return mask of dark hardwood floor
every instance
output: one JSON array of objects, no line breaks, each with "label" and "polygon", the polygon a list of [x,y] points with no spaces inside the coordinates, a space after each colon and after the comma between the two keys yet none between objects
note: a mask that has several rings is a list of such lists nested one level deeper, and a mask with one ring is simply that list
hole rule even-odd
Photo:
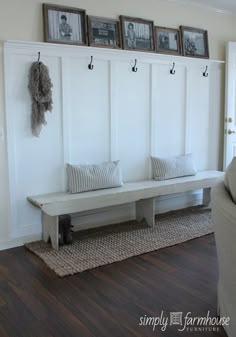
[{"label": "dark hardwood floor", "polygon": [[162,309],[165,317],[169,317],[171,312],[191,312],[193,316],[206,316],[208,309],[211,316],[216,316],[216,293],[218,273],[215,244],[213,234],[198,239],[116,263],[61,279],[48,269],[42,261],[22,247],[0,252],[0,337],[95,337],[140,337],[163,336],[173,337],[178,336],[222,336],[226,336],[222,328],[217,332],[178,332],[179,326],[175,325],[168,326],[163,333],[158,325],[153,332],[152,326],[139,326],[140,317],[151,316],[160,316]]}]

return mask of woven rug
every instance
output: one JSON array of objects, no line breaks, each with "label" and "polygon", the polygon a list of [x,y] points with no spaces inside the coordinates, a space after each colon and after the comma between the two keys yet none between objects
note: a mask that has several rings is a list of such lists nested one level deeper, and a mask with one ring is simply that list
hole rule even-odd
[{"label": "woven rug", "polygon": [[52,249],[50,244],[47,244],[42,241],[34,242],[26,245],[27,248],[38,256],[57,274],[61,277],[73,274],[104,265],[119,261],[135,256],[184,242],[213,232],[211,213],[210,208],[198,207],[194,207],[163,214],[156,216],[156,225],[152,228],[148,227],[145,223],[139,223],[133,221],[78,232],[74,233],[73,244],[60,247],[59,251]]}]

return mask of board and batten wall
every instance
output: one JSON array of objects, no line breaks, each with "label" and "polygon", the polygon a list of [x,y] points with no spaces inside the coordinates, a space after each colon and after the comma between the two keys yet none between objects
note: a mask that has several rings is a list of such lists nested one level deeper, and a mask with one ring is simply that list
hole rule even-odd
[{"label": "board and batten wall", "polygon": [[[155,25],[176,28],[181,25],[203,28],[208,30],[210,53],[211,59],[225,60],[225,51],[226,41],[236,41],[236,26],[235,15],[196,5],[192,6],[190,2],[182,0],[148,0],[144,2],[143,0],[78,0],[67,0],[66,5],[64,0],[44,0],[46,2],[75,7],[83,8],[87,10],[87,14],[113,18],[117,18],[120,14],[149,19],[154,20]],[[38,0],[10,0],[1,2],[0,19],[0,41],[10,40],[43,41],[43,28],[42,1]],[[11,230],[12,226],[10,216],[10,204],[8,170],[7,158],[6,125],[6,111],[5,104],[4,81],[3,44],[1,41],[0,46],[0,249],[3,249],[21,244],[30,239],[30,237],[13,237]],[[224,89],[224,76],[222,76],[222,93]],[[96,215],[93,219],[90,215],[88,222],[96,220]],[[224,102],[222,102],[222,112],[223,110]],[[223,123],[221,127],[223,130]]]},{"label": "board and batten wall", "polygon": [[[152,179],[150,155],[170,156],[193,152],[198,170],[217,169],[221,168],[221,126],[222,116],[221,103],[223,62],[126,51],[81,47],[62,46],[53,44],[14,42],[5,42],[5,83],[8,163],[10,190],[10,210],[11,236],[16,237],[41,234],[41,212],[27,202],[27,196],[49,193],[66,190],[65,163],[97,163],[110,160],[121,160],[124,182]],[[53,84],[53,113],[47,113],[47,123],[38,138],[32,136],[30,126],[31,102],[28,86],[29,68],[41,52],[41,59],[49,68]],[[107,209],[84,213],[80,217],[74,216],[73,223],[82,228],[132,219],[134,214],[134,205],[130,204]],[[157,201],[158,212],[168,209],[187,206],[199,202],[200,194],[196,192],[181,196],[168,196]],[[132,73],[132,67],[136,58],[138,71]],[[92,55],[94,70],[87,69]],[[175,61],[175,76],[169,73]],[[202,76],[207,65],[209,77]]]}]

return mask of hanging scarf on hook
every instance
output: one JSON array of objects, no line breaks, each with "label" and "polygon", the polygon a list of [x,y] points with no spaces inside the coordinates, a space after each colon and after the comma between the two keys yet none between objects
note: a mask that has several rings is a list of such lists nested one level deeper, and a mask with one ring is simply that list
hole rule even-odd
[{"label": "hanging scarf on hook", "polygon": [[32,99],[32,103],[31,124],[32,132],[34,136],[39,137],[40,131],[41,133],[42,126],[47,124],[45,117],[45,112],[52,111],[52,84],[47,66],[40,62],[34,62],[30,69],[29,88]]}]

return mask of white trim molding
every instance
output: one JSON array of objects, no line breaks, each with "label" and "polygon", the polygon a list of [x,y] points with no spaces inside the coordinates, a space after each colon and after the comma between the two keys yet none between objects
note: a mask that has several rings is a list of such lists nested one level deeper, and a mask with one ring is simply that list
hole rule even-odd
[{"label": "white trim molding", "polygon": [[119,61],[129,61],[132,65],[136,59],[140,62],[150,64],[168,64],[171,68],[174,60],[177,64],[184,64],[198,67],[203,66],[204,70],[206,65],[213,66],[225,64],[225,61],[211,59],[207,59],[188,57],[171,55],[163,54],[132,51],[117,49],[108,49],[85,46],[81,46],[63,45],[50,43],[26,41],[14,40],[4,41],[5,56],[9,53],[20,54],[35,55],[35,60],[37,60],[39,50],[41,54],[41,60],[44,56],[59,57],[74,57],[83,59],[87,58],[89,64],[91,55],[95,55],[93,59],[94,66],[96,64],[96,60]]}]

